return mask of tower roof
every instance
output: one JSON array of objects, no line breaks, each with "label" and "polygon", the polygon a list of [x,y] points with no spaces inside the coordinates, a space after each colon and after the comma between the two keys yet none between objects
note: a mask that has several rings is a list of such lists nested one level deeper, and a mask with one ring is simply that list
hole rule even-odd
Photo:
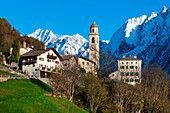
[{"label": "tower roof", "polygon": [[99,28],[98,27],[98,25],[94,23],[96,22],[94,20],[93,23],[90,28],[95,27]]}]

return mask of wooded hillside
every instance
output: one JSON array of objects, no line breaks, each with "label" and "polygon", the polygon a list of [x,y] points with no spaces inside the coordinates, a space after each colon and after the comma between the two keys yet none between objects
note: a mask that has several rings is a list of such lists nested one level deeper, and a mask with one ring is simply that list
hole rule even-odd
[{"label": "wooded hillside", "polygon": [[2,53],[6,55],[4,56],[8,56],[9,54],[10,47],[11,47],[15,38],[18,37],[20,43],[20,47],[21,47],[24,45],[22,44],[25,40],[26,42],[28,47],[29,46],[34,46],[35,49],[40,49],[44,48],[44,46],[43,42],[41,42],[38,40],[31,37],[25,36],[21,36],[19,31],[17,30],[13,27],[12,26],[5,18],[0,18],[0,52],[4,52]]}]

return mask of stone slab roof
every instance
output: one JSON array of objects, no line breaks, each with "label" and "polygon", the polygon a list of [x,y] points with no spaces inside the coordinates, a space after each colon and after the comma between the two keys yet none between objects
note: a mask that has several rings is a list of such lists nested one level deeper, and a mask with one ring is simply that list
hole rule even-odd
[{"label": "stone slab roof", "polygon": [[80,57],[82,56],[78,57],[79,58],[81,58],[91,62],[95,64],[97,64],[95,62],[91,60],[84,57]]},{"label": "stone slab roof", "polygon": [[22,55],[21,54],[21,58],[31,57],[35,57],[40,55],[46,52],[46,51],[53,50],[56,55],[57,55],[62,62],[63,59],[57,51],[53,48],[48,48],[46,49],[35,49],[28,52]]}]

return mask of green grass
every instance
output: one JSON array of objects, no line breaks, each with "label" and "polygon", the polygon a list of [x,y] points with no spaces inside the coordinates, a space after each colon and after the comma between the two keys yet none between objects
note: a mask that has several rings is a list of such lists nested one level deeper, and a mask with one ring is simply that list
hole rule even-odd
[{"label": "green grass", "polygon": [[20,76],[6,71],[0,70],[0,75],[8,75],[16,77],[22,77]]},{"label": "green grass", "polygon": [[11,79],[5,82],[0,82],[0,112],[3,113],[22,113],[20,112],[29,113],[48,113],[46,112],[55,113],[68,113],[66,112],[73,113],[82,113],[87,112],[82,109],[71,103],[66,99],[64,98],[56,98],[49,96],[43,95],[46,94],[50,94],[51,88],[47,85],[43,83],[38,80],[32,79],[27,79],[17,80]]}]

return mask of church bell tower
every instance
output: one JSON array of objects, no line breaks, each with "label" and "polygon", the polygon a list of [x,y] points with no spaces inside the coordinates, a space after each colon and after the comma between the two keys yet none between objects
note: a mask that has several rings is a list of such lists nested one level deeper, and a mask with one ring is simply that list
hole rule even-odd
[{"label": "church bell tower", "polygon": [[95,20],[92,25],[90,27],[89,42],[89,59],[95,62],[96,62],[96,68],[99,68],[99,36],[100,36],[98,32],[98,26],[99,25],[95,24]]}]

